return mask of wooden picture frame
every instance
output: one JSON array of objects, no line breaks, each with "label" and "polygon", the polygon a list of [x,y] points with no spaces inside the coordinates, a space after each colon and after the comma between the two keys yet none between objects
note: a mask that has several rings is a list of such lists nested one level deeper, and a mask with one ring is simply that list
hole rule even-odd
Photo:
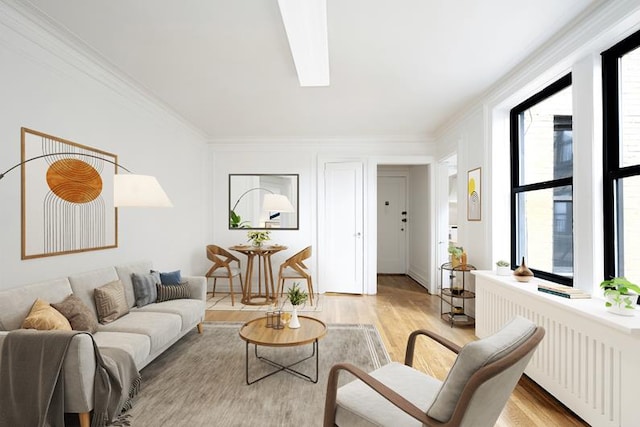
[{"label": "wooden picture frame", "polygon": [[21,211],[21,259],[28,259],[112,248],[117,248],[117,210],[113,202],[114,176],[117,171],[117,155],[26,128],[21,128],[21,135]]},{"label": "wooden picture frame", "polygon": [[481,221],[482,205],[482,191],[481,172],[481,168],[479,167],[468,171],[467,184],[467,221]]}]

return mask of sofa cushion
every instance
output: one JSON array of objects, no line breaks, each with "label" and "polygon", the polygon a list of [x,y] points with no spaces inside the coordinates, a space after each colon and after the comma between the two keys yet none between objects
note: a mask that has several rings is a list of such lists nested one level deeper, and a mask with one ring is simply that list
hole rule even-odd
[{"label": "sofa cushion", "polygon": [[149,273],[152,267],[152,263],[148,260],[120,265],[115,267],[116,272],[118,277],[122,282],[124,286],[127,299],[130,308],[135,306],[135,297],[132,280],[132,273],[143,274]]},{"label": "sofa cushion", "polygon": [[161,281],[162,286],[163,285],[178,285],[182,283],[181,273],[180,269],[175,271],[169,272],[159,272]]},{"label": "sofa cushion", "polygon": [[141,369],[146,363],[151,351],[151,341],[148,335],[142,334],[123,332],[109,332],[101,331],[94,334],[94,339],[99,348],[118,348],[123,350],[131,355],[137,368]]},{"label": "sofa cushion", "polygon": [[22,324],[22,329],[53,330],[71,330],[71,326],[68,320],[58,311],[47,302],[39,298],[34,303],[30,311]]},{"label": "sofa cushion", "polygon": [[192,328],[194,324],[201,322],[204,318],[205,308],[205,302],[201,300],[191,299],[177,299],[148,305],[135,310],[137,311],[152,312],[171,313],[180,315],[182,322],[181,330],[184,331],[185,329]]},{"label": "sofa cushion", "polygon": [[137,307],[142,307],[148,304],[156,302],[157,294],[156,284],[160,283],[160,278],[158,272],[153,272],[146,274],[132,273],[132,280],[136,304]]},{"label": "sofa cushion", "polygon": [[135,310],[109,324],[99,326],[99,332],[103,331],[114,332],[127,332],[147,335],[150,339],[151,343],[151,348],[150,352],[154,353],[165,346],[179,334],[181,330],[182,321],[179,315],[170,313],[146,312]]},{"label": "sofa cushion", "polygon": [[69,276],[69,281],[74,294],[80,298],[90,309],[94,315],[98,318],[94,296],[94,289],[119,279],[114,267],[109,267],[82,273],[76,274]]},{"label": "sofa cushion", "polygon": [[164,285],[158,284],[156,285],[157,291],[157,302],[161,302],[178,299],[190,298],[191,294],[191,290],[187,282],[183,284],[175,285]]},{"label": "sofa cushion", "polygon": [[60,312],[69,322],[73,330],[83,331],[87,331],[93,334],[97,331],[98,325],[97,319],[83,301],[75,295],[73,293],[59,303],[52,303],[51,306]]},{"label": "sofa cushion", "polygon": [[94,290],[94,298],[99,322],[103,324],[110,323],[128,313],[129,311],[129,307],[127,303],[122,282],[117,280],[100,287],[99,287]]},{"label": "sofa cushion", "polygon": [[32,284],[11,289],[3,290],[0,295],[0,330],[10,330],[19,329],[21,325],[37,298],[41,298],[46,301],[57,302],[61,301],[67,296],[73,292],[67,278],[62,278]]}]

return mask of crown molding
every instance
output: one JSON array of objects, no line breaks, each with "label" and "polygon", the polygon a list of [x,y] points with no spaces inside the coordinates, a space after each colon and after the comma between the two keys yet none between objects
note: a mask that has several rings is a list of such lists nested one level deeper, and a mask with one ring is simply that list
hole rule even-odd
[{"label": "crown molding", "polygon": [[[539,88],[558,77],[570,71],[573,64],[581,57],[606,48],[608,44],[614,44],[612,38],[622,39],[639,27],[640,3],[636,0],[600,0],[589,7],[562,30],[552,36],[523,61],[518,64],[486,90],[448,120],[433,133],[437,140],[452,131],[462,122],[486,106],[493,107],[503,102],[524,89],[533,85]],[[617,30],[618,34],[611,34]]]},{"label": "crown molding", "polygon": [[215,151],[221,152],[236,151],[263,151],[267,152],[280,151],[293,152],[291,151],[306,152],[312,151],[321,152],[349,152],[377,154],[383,153],[400,154],[414,153],[419,154],[429,154],[435,151],[436,143],[432,138],[424,137],[390,136],[377,136],[375,137],[338,137],[316,138],[296,138],[292,137],[274,138],[246,138],[218,139],[209,141],[210,147]]},{"label": "crown molding", "polygon": [[265,137],[252,136],[242,137],[209,139],[208,143],[213,145],[222,144],[264,144],[285,143],[306,144],[310,145],[319,144],[343,144],[347,143],[351,144],[366,143],[399,143],[428,143],[434,140],[432,137],[424,135],[379,135],[375,136],[341,136],[319,137],[302,137],[287,136]]},{"label": "crown molding", "polygon": [[[126,100],[135,104],[155,116],[160,115],[171,118],[175,123],[191,132],[199,139],[206,140],[206,134],[160,100],[141,84],[111,63],[88,44],[52,19],[31,3],[14,0],[1,0],[0,5],[0,24],[13,31],[39,48],[45,54],[29,54],[28,49],[17,47],[5,36],[0,37],[0,43],[47,66],[51,66],[66,74],[80,73],[86,77],[95,81]],[[54,62],[57,60],[66,66],[66,70]]]}]

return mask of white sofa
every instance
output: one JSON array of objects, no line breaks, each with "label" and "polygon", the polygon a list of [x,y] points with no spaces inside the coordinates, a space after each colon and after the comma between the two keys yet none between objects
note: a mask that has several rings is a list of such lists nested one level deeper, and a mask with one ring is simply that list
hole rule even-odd
[{"label": "white sofa", "polygon": [[[127,351],[132,357],[139,371],[196,326],[201,333],[205,313],[206,291],[206,279],[202,277],[183,277],[189,284],[191,299],[178,299],[136,307],[131,273],[148,274],[153,265],[146,261],[101,269],[6,290],[0,292],[0,347],[8,331],[20,328],[23,321],[28,314],[37,297],[51,303],[59,303],[72,293],[79,297],[93,312],[98,320],[93,296],[95,288],[117,280],[123,283],[130,312],[109,324],[100,325],[93,337],[99,347],[115,347]],[[79,414],[82,426],[88,426],[90,412],[93,408],[93,384],[96,365],[90,335],[80,334],[73,338],[64,363],[65,412]]]}]

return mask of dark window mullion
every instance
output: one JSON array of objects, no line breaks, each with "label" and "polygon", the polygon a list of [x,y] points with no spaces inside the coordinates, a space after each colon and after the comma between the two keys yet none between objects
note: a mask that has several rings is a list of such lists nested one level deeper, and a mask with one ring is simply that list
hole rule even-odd
[{"label": "dark window mullion", "polygon": [[541,182],[514,187],[514,192],[517,193],[540,190],[544,189],[548,189],[566,186],[572,186],[573,177],[568,177],[560,179]]},{"label": "dark window mullion", "polygon": [[616,276],[616,207],[615,186],[616,178],[613,173],[619,170],[619,85],[619,77],[620,49],[624,44],[619,44],[602,53],[603,105],[603,226],[604,250],[604,265],[603,278],[608,278]]}]

